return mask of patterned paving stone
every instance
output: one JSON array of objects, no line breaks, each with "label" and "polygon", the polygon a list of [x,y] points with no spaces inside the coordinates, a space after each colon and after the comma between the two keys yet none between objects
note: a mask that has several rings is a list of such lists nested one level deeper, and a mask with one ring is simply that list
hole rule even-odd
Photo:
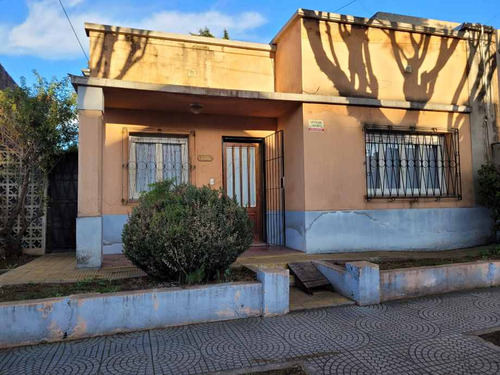
[{"label": "patterned paving stone", "polygon": [[153,345],[153,358],[155,374],[193,374],[207,372],[208,368],[205,363],[200,352],[196,346],[179,343],[169,344],[165,342],[158,345]]},{"label": "patterned paving stone", "polygon": [[269,364],[301,363],[313,374],[454,374],[500,374],[500,349],[469,333],[473,331],[500,326],[500,287],[481,290],[400,301],[365,307],[350,306],[298,312],[276,318],[256,318],[169,328],[35,346],[28,346],[0,351],[0,375],[23,374],[86,374],[156,374],[174,375],[181,374],[208,374],[223,370],[258,369]]}]

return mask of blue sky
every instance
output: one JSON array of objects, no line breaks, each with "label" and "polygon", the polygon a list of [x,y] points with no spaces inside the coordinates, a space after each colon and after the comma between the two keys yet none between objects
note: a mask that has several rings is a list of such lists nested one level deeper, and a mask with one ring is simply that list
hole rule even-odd
[{"label": "blue sky", "polygon": [[[296,9],[301,8],[328,11],[334,11],[353,0],[324,1],[286,0],[281,1],[263,0],[244,1],[228,0],[203,1],[195,0],[62,0],[86,50],[89,43],[83,29],[84,21],[165,31],[186,33],[207,25],[216,35],[221,35],[223,29],[227,28],[232,39],[261,42],[269,42]],[[62,77],[68,73],[77,74],[86,66],[86,60],[76,40],[57,0],[0,0],[0,62],[18,83],[21,75],[32,81],[32,70],[36,69],[45,77]],[[342,9],[339,13],[368,17],[378,11],[395,13],[460,22],[478,22],[500,28],[500,0],[440,0],[416,0],[412,1],[392,0],[358,0]]]}]

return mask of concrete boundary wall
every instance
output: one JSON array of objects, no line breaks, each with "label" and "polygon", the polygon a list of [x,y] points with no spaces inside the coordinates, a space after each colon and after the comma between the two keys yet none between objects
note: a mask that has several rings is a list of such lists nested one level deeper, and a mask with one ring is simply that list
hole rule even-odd
[{"label": "concrete boundary wall", "polygon": [[380,303],[385,301],[445,293],[449,292],[496,286],[500,286],[500,261],[485,261],[423,267],[404,268],[380,271],[378,265],[366,261],[346,263],[344,267],[323,261],[315,261],[314,263],[322,274],[328,279],[335,290],[346,297],[352,299],[360,306]]},{"label": "concrete boundary wall", "polygon": [[65,297],[0,303],[0,324],[2,331],[0,338],[0,347],[6,347],[81,338],[118,333],[206,322],[244,318],[263,315],[268,316],[286,314],[289,310],[288,287],[286,297],[282,296],[283,286],[288,280],[288,270],[265,270],[258,270],[259,282],[243,282],[209,285],[181,288],[171,288],[102,294],[92,294],[74,295]]},{"label": "concrete boundary wall", "polygon": [[327,262],[321,261],[315,261],[313,262],[321,273],[328,279],[335,290],[346,297],[355,301],[358,305],[362,306],[380,303],[380,277],[378,265],[365,261],[359,261],[346,263],[344,267]]},{"label": "concrete boundary wall", "polygon": [[380,271],[380,289],[381,301],[385,301],[430,295],[471,289],[482,288],[500,285],[500,261],[482,261],[476,262],[424,267],[417,267]]}]

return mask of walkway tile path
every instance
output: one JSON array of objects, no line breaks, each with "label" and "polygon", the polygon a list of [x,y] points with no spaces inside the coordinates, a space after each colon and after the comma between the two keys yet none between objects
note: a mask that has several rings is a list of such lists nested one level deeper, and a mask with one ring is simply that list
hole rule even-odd
[{"label": "walkway tile path", "polygon": [[227,370],[239,370],[243,373],[262,370],[271,365],[301,364],[310,374],[500,374],[500,348],[484,341],[469,332],[500,326],[500,287],[396,302],[367,307],[349,306],[299,312],[276,318],[257,318],[179,327],[12,349],[0,351],[0,374],[201,374]]},{"label": "walkway tile path", "polygon": [[74,252],[72,253],[63,253],[47,254],[36,259],[22,266],[11,270],[0,276],[0,286],[7,285],[34,283],[53,283],[76,282],[91,279],[100,279],[113,280],[136,277],[146,276],[145,273],[133,265],[122,256],[110,255],[104,255],[104,261],[103,268],[99,269],[76,269],[76,256]]}]

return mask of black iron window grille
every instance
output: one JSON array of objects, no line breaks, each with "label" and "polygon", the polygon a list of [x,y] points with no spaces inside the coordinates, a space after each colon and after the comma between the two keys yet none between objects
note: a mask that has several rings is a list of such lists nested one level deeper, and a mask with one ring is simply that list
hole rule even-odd
[{"label": "black iron window grille", "polygon": [[411,129],[401,130],[390,128],[383,129],[365,127],[365,160],[367,199],[384,198],[394,199],[399,198],[452,198],[461,199],[460,162],[458,129],[442,132],[434,131],[422,132]]},{"label": "black iron window grille", "polygon": [[151,184],[169,179],[173,180],[176,184],[189,182],[188,137],[166,137],[130,136],[129,141],[129,159],[127,164],[129,180],[129,199],[137,200],[142,192],[151,190]]}]

